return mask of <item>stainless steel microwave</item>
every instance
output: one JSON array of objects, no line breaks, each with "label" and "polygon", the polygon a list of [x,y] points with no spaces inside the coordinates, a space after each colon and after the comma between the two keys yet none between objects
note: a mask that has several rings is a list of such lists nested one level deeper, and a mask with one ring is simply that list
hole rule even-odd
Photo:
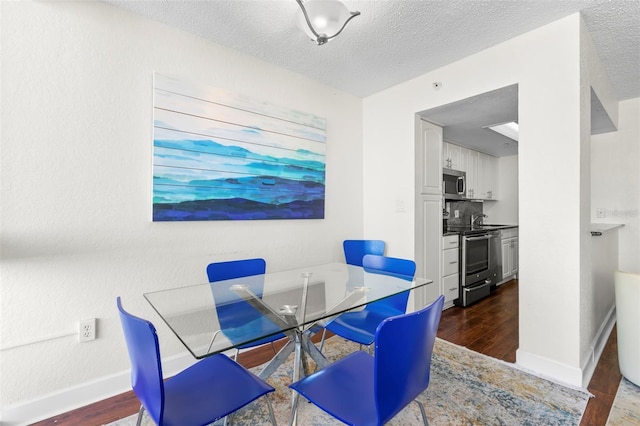
[{"label": "stainless steel microwave", "polygon": [[443,194],[445,199],[466,199],[466,172],[444,168],[443,171],[443,181],[442,186]]}]

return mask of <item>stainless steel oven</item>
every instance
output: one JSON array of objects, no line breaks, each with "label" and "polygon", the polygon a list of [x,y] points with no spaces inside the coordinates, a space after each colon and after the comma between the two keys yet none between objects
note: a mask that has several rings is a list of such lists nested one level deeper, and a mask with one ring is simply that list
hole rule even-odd
[{"label": "stainless steel oven", "polygon": [[458,304],[467,306],[489,295],[492,287],[496,285],[502,276],[501,231],[475,231],[471,233],[463,235],[461,253],[461,283]]}]

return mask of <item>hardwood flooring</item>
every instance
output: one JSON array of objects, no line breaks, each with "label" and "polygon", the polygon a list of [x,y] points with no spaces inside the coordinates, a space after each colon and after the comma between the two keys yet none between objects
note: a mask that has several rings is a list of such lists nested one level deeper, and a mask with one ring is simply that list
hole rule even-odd
[{"label": "hardwood flooring", "polygon": [[[438,333],[438,337],[492,357],[509,362],[515,362],[515,354],[518,347],[518,281],[514,280],[501,286],[488,298],[466,308],[453,307],[443,312]],[[587,390],[595,396],[589,400],[585,413],[580,426],[605,426],[621,377],[618,365],[616,332],[614,328],[609,338]],[[38,426],[51,425],[102,425],[137,413],[139,405],[133,391],[122,394],[34,424]],[[239,362],[248,368],[259,365],[271,358],[282,343],[276,342],[276,347],[266,346],[240,354]]]}]

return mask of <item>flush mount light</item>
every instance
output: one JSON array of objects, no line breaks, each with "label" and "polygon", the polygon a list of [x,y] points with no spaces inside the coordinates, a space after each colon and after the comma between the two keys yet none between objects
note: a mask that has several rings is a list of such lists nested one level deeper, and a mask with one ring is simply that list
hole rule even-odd
[{"label": "flush mount light", "polygon": [[516,141],[520,140],[519,139],[519,127],[518,123],[514,122],[507,122],[505,123],[497,124],[484,127],[496,132]]},{"label": "flush mount light", "polygon": [[298,20],[298,26],[318,45],[322,45],[339,35],[346,26],[349,21],[361,13],[357,11],[351,13],[344,4],[337,0],[308,0],[303,3],[302,0],[296,0],[301,9],[301,13]]}]

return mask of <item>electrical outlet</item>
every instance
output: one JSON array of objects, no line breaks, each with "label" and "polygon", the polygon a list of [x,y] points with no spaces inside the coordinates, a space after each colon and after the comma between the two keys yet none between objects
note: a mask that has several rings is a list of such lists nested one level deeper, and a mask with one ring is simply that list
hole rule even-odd
[{"label": "electrical outlet", "polygon": [[606,216],[606,209],[604,208],[597,208],[596,211],[596,217],[599,218],[605,218]]},{"label": "electrical outlet", "polygon": [[459,218],[459,210],[455,210],[454,212],[454,216],[455,218]]},{"label": "electrical outlet", "polygon": [[80,343],[90,341],[96,339],[96,321],[95,317],[90,319],[84,319],[79,322],[79,327],[78,340]]}]

